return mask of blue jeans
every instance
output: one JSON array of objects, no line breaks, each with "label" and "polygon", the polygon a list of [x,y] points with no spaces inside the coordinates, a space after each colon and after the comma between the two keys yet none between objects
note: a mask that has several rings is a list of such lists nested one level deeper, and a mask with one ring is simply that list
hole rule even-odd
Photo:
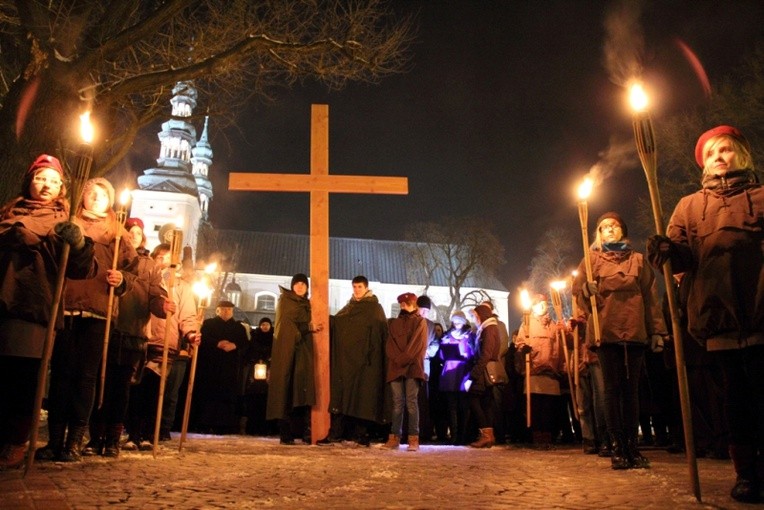
[{"label": "blue jeans", "polygon": [[404,404],[408,414],[408,436],[419,436],[419,420],[418,397],[419,388],[420,384],[419,380],[412,378],[400,378],[389,383],[391,388],[393,401],[392,421],[391,434],[402,435],[403,416]]}]

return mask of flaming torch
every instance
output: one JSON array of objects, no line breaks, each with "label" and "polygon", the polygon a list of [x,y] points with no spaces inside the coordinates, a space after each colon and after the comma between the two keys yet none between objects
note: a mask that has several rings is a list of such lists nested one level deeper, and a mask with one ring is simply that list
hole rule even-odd
[{"label": "flaming torch", "polygon": [[[208,283],[211,274],[216,270],[217,264],[213,263],[205,267],[204,278],[194,283],[193,288],[193,292],[198,296],[197,317],[198,327],[200,331],[204,318],[205,310],[209,307],[213,290]],[[191,354],[191,366],[188,379],[187,392],[184,410],[179,447],[179,452],[181,452],[186,438],[190,414],[191,405],[199,352],[198,346],[189,346]]]},{"label": "flaming torch", "polygon": [[[567,340],[563,324],[563,310],[561,296],[561,292],[566,288],[566,281],[554,281],[550,283],[550,293],[553,306],[561,327],[556,328],[562,346],[564,355],[566,361],[567,375],[575,418],[579,419],[576,394],[576,387],[574,386],[571,371],[571,360],[567,344]],[[576,370],[578,365],[577,360],[572,360]]]},{"label": "flaming torch", "polygon": [[[172,336],[177,334],[177,328],[173,331],[172,325],[173,312],[168,312],[165,319],[165,330],[159,389],[152,452],[154,458],[156,458],[159,437],[167,375],[167,370],[169,354],[169,343]],[[176,273],[180,267],[182,246],[183,231],[177,226],[173,226],[168,236],[170,239],[170,263],[167,284],[168,299],[175,300],[175,287]]]},{"label": "flaming torch", "polygon": [[[30,434],[30,438],[25,466],[24,477],[33,467],[42,403],[47,383],[47,375],[53,348],[55,333],[55,327],[61,302],[65,278],[66,267],[68,262],[70,247],[68,243],[64,242],[60,252],[56,285],[54,290],[39,371]],[[70,212],[70,222],[74,217],[80,201],[84,184],[88,180],[93,160],[93,146],[94,130],[90,120],[90,111],[87,111],[80,116],[80,133],[82,141],[77,154],[77,165],[71,179]]]},{"label": "flaming torch", "polygon": [[[531,371],[530,352],[526,352],[524,357],[525,365],[525,379],[526,401],[526,425],[529,429],[531,426],[531,412],[532,408],[531,403]],[[530,335],[530,314],[532,303],[529,293],[527,289],[522,289],[520,293],[520,299],[523,312],[523,326],[525,338],[528,339]]]},{"label": "flaming torch", "polygon": [[[593,273],[591,263],[588,230],[588,205],[587,200],[591,193],[593,186],[592,180],[587,176],[578,187],[578,195],[579,199],[578,206],[578,210],[581,229],[585,266],[587,279],[587,283],[593,282]],[[590,297],[591,313],[594,331],[595,345],[600,346],[601,338],[598,313],[596,301],[596,297],[593,293]]]},{"label": "flaming torch", "polygon": [[[649,102],[648,97],[640,83],[635,82],[630,89],[630,102],[634,112],[632,124],[638,154],[643,167],[648,185],[656,231],[657,235],[665,235],[665,230],[657,176],[657,152],[653,124],[647,108]],[[672,322],[678,383],[683,420],[686,453],[693,492],[697,500],[701,502],[701,494],[697,463],[695,453],[690,400],[684,356],[679,311],[672,276],[673,272],[670,261],[666,261],[662,269]]]},{"label": "flaming torch", "polygon": [[[100,385],[98,399],[98,409],[102,408],[105,388],[105,381],[108,352],[108,348],[115,296],[115,288],[110,284],[107,305],[107,314],[104,334],[100,378]],[[119,249],[123,232],[122,227],[126,219],[127,212],[127,204],[130,198],[130,193],[128,189],[124,189],[120,195],[118,208],[116,212],[117,222],[119,225],[115,238],[115,244],[111,269],[116,270],[117,268]]]}]

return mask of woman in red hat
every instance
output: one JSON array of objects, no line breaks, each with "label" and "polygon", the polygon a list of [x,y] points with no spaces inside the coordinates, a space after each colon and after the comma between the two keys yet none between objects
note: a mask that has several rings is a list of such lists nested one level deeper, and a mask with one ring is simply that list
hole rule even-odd
[{"label": "woman in red hat", "polygon": [[764,488],[764,375],[764,191],[755,172],[749,143],[737,128],[721,124],[699,136],[695,151],[696,160],[702,171],[702,189],[681,199],[674,210],[667,229],[667,236],[653,236],[647,241],[650,261],[658,268],[670,258],[674,274],[685,273],[684,282],[688,287],[686,307],[689,333],[713,355],[724,376],[727,420],[730,432],[730,451],[737,477],[730,497],[742,502],[760,502]]},{"label": "woman in red hat", "polygon": [[[63,168],[56,157],[41,154],[33,163],[25,175],[20,195],[0,208],[0,281],[4,282],[0,290],[0,470],[20,466],[23,462],[32,420],[36,384],[57,276],[61,249],[66,241],[71,247],[66,272],[68,278],[86,278],[93,269],[93,243],[84,237],[79,227],[68,221],[69,203],[66,197]],[[58,311],[56,329],[63,327],[63,306]]]},{"label": "woman in red hat", "polygon": [[662,349],[663,339],[667,334],[657,293],[654,272],[641,253],[634,251],[627,237],[627,227],[620,215],[614,212],[606,212],[597,221],[596,238],[590,249],[593,282],[587,282],[584,261],[579,265],[578,274],[573,284],[573,291],[581,310],[591,311],[591,295],[596,295],[601,340],[597,344],[592,317],[588,322],[586,329],[586,344],[589,349],[595,350],[600,362],[604,387],[602,392],[606,426],[612,442],[611,468],[616,469],[649,468],[649,462],[638,450],[637,442],[639,427],[639,382],[647,348]]}]

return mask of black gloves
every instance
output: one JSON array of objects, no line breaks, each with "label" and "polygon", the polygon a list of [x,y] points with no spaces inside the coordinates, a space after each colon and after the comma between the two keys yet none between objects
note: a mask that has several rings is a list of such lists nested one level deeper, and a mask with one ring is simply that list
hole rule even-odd
[{"label": "black gloves", "polygon": [[665,236],[656,234],[651,236],[647,239],[646,248],[648,260],[655,268],[660,269],[666,261],[670,259],[673,245],[671,239]]},{"label": "black gloves", "polygon": [[85,243],[83,234],[79,226],[69,221],[65,221],[55,224],[54,229],[55,233],[59,236],[73,248],[77,250],[81,249]]}]

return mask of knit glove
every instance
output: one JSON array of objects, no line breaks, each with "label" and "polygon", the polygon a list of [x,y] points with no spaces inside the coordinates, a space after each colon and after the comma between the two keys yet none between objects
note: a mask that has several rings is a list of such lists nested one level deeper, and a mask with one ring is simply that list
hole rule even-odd
[{"label": "knit glove", "polygon": [[598,297],[600,296],[598,289],[598,286],[596,282],[585,282],[582,288],[582,293],[584,298],[589,299],[593,296]]},{"label": "knit glove", "polygon": [[75,250],[80,250],[85,244],[84,237],[79,226],[69,221],[64,221],[56,224],[54,227],[54,232],[66,242]]}]

